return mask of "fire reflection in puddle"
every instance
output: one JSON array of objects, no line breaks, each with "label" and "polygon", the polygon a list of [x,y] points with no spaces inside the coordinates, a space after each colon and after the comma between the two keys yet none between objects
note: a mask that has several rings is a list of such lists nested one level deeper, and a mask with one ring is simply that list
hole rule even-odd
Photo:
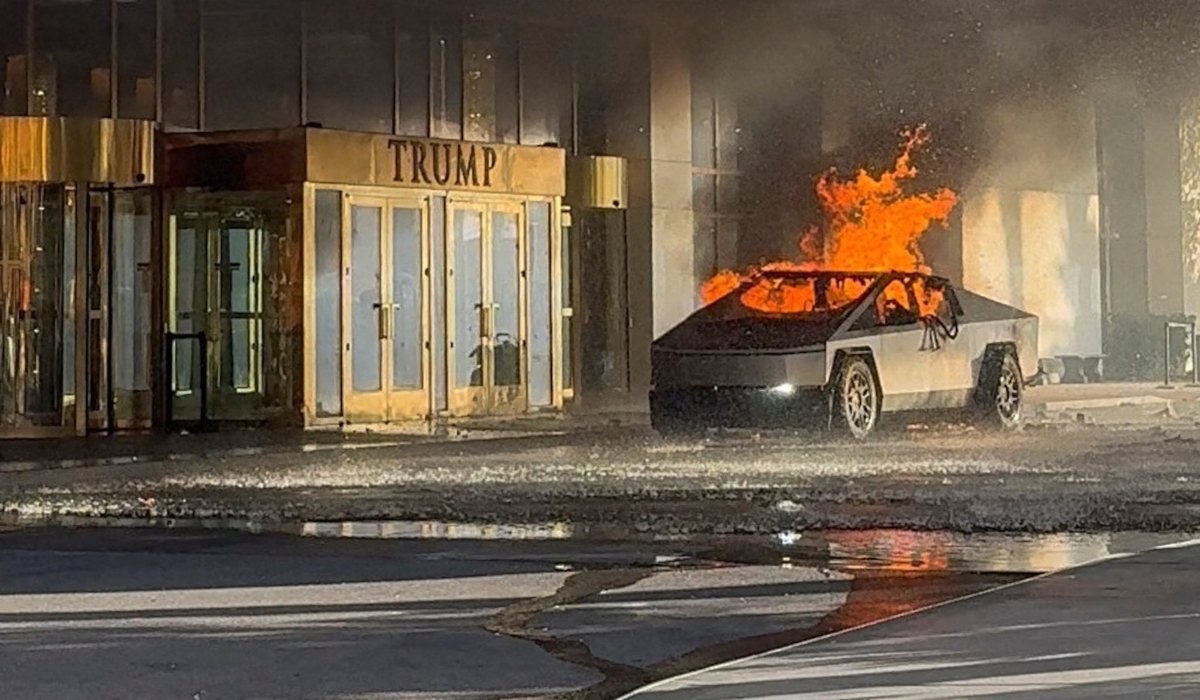
[{"label": "fire reflection in puddle", "polygon": [[786,552],[794,552],[793,558],[815,558],[825,560],[834,568],[849,571],[871,570],[893,572],[958,572],[1024,574],[1039,574],[1076,566],[1112,556],[1135,553],[1192,539],[1193,535],[1146,533],[1086,533],[1040,534],[919,532],[896,530],[872,530],[799,533],[783,533],[777,537],[777,545]]}]

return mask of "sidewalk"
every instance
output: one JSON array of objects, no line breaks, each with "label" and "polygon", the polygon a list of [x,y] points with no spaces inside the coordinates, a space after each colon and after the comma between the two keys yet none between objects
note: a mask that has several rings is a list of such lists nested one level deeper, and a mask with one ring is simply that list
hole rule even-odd
[{"label": "sidewalk", "polygon": [[[1087,700],[1100,697],[1161,698],[1196,697],[1200,662],[1200,628],[1195,601],[1200,592],[1200,546],[1171,546],[1126,558],[1113,559],[1035,579],[957,602],[681,677],[627,696],[632,700],[756,700],[785,697],[794,700],[849,700],[870,697],[940,699],[993,697],[1074,699]],[[1154,595],[1147,595],[1147,584],[1153,585]]]},{"label": "sidewalk", "polygon": [[1070,421],[1103,424],[1143,424],[1181,419],[1193,422],[1200,414],[1200,387],[1192,387],[1180,384],[1168,389],[1154,383],[1108,383],[1083,385],[1051,385],[1032,387],[1026,391],[1027,415],[1035,422],[1051,422]]},{"label": "sidewalk", "polygon": [[592,433],[630,425],[649,424],[641,415],[604,414],[531,416],[514,419],[480,419],[418,431],[409,426],[377,426],[322,430],[276,429],[231,429],[209,433],[100,435],[37,439],[0,440],[0,474],[52,469],[105,466],[150,462],[247,457],[270,454],[303,453],[410,446],[437,445],[466,441],[522,439]]},{"label": "sidewalk", "polygon": [[[571,435],[583,436],[617,430],[648,429],[648,415],[626,405],[591,411],[515,418],[477,419],[417,432],[410,426],[355,426],[344,430],[236,429],[200,434],[136,434],[25,440],[0,440],[0,474],[50,469],[116,465],[148,462],[249,457],[268,454],[307,453],[378,448],[435,445],[467,441],[560,438]],[[1194,423],[1200,416],[1200,388],[1181,387],[1166,390],[1154,384],[1101,384],[1093,385],[1054,385],[1029,388],[1026,398],[1030,420],[1043,424],[1083,422],[1097,425]]]}]

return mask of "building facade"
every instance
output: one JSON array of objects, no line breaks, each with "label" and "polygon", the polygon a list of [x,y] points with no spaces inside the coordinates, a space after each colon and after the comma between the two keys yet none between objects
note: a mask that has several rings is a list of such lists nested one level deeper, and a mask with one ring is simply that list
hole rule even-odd
[{"label": "building facade", "polygon": [[159,428],[196,421],[314,426],[513,415],[625,401],[645,394],[653,332],[693,309],[701,268],[695,265],[690,30],[678,8],[638,10],[639,2],[594,10],[585,2],[435,2],[400,0],[0,0],[0,57],[4,68],[0,137],[0,436]]}]

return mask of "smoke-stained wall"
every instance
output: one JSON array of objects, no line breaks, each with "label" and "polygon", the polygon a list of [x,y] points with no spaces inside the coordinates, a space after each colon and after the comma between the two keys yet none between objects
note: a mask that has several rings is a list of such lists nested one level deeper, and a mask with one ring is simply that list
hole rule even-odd
[{"label": "smoke-stained wall", "polygon": [[1074,4],[1037,0],[990,3],[950,0],[877,2],[845,0],[792,3],[747,0],[725,25],[727,60],[740,66],[739,118],[745,130],[739,264],[799,255],[796,239],[821,216],[812,191],[815,177],[828,168],[882,170],[895,158],[900,129],[926,122],[934,141],[918,158],[917,190],[952,187],[962,199],[949,228],[930,230],[922,246],[934,269],[983,293],[1026,308],[1042,316],[1042,355],[1106,355],[1130,369],[1161,358],[1161,349],[1141,348],[1138,338],[1160,338],[1163,317],[1200,309],[1200,120],[1195,76],[1200,74],[1200,0],[1148,0],[1138,3],[1103,0]]},{"label": "smoke-stained wall", "polygon": [[964,287],[1037,314],[1041,320],[1040,353],[1043,358],[1065,355],[1090,356],[1102,354],[1102,332],[1099,207],[1097,185],[1095,120],[1093,107],[1087,99],[1048,95],[996,105],[984,122],[985,144],[977,173],[962,193],[962,262]]}]

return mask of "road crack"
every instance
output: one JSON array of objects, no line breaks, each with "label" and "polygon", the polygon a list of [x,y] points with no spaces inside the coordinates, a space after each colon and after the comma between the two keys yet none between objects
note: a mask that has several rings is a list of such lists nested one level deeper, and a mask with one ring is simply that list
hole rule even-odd
[{"label": "road crack", "polygon": [[543,700],[583,700],[598,696],[591,694],[594,688],[625,687],[637,687],[647,682],[650,677],[644,669],[607,660],[596,656],[583,640],[560,638],[547,630],[532,627],[537,616],[554,608],[579,603],[606,591],[628,587],[654,575],[653,570],[612,569],[580,572],[571,576],[551,595],[515,603],[488,619],[483,627],[491,633],[534,643],[555,658],[563,662],[595,670],[604,676],[604,680],[593,687],[578,691],[548,696]]}]

